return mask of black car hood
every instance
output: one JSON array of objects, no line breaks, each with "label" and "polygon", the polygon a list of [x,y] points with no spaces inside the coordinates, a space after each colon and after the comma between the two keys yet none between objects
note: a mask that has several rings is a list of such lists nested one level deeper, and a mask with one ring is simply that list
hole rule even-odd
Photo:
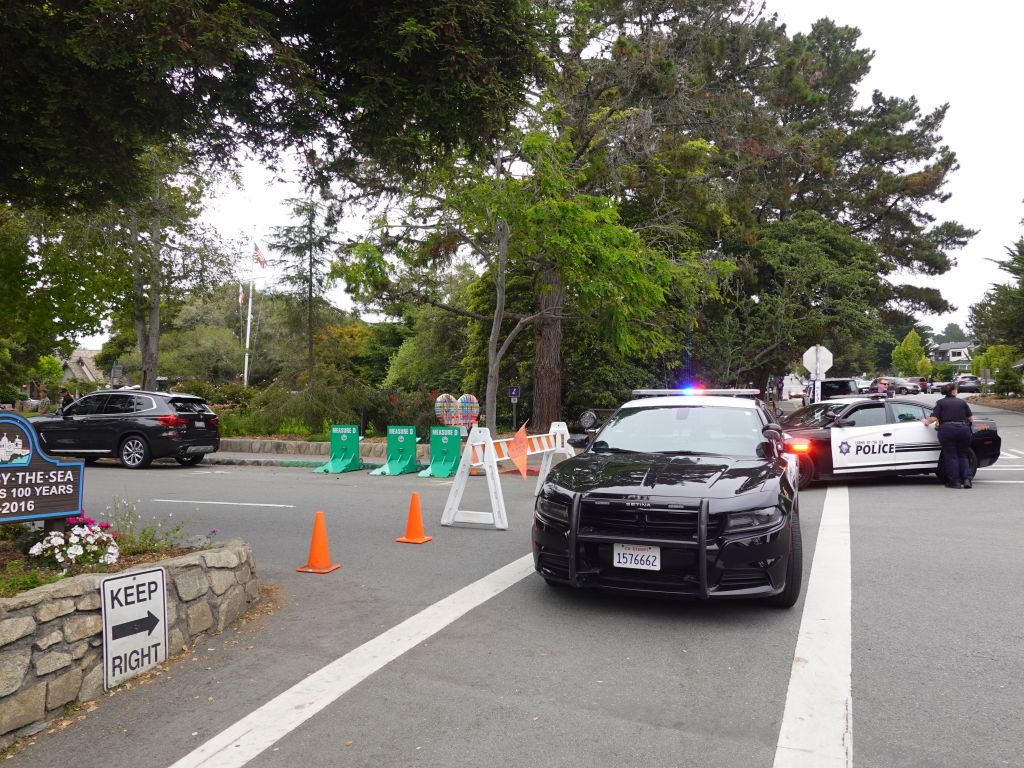
[{"label": "black car hood", "polygon": [[573,492],[582,493],[599,492],[603,495],[639,495],[655,497],[676,497],[728,499],[769,490],[774,498],[778,490],[778,481],[786,472],[785,462],[778,459],[742,459],[714,456],[667,456],[660,454],[586,452],[557,465],[548,476],[547,482]]}]

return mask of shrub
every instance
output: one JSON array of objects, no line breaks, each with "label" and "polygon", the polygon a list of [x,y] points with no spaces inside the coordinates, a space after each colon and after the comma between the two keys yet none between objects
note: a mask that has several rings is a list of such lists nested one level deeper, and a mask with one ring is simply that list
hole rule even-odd
[{"label": "shrub", "polygon": [[10,384],[0,384],[0,403],[12,404],[23,398],[20,391],[17,387]]},{"label": "shrub", "polygon": [[135,504],[122,497],[114,497],[113,505],[109,510],[112,523],[117,531],[117,542],[123,555],[132,555],[164,552],[181,546],[186,536],[183,523],[165,526],[159,520],[155,524],[143,523]]},{"label": "shrub", "polygon": [[52,531],[30,548],[29,555],[37,559],[46,566],[64,571],[74,570],[82,566],[95,565],[113,565],[120,557],[120,549],[114,535],[109,531],[110,523],[98,523],[91,518],[83,516],[67,519],[71,527],[69,531]]},{"label": "shrub", "polygon": [[1006,368],[1000,370],[996,375],[994,382],[994,393],[1005,396],[1012,392],[1019,393],[1022,391],[1022,378],[1013,368]]}]

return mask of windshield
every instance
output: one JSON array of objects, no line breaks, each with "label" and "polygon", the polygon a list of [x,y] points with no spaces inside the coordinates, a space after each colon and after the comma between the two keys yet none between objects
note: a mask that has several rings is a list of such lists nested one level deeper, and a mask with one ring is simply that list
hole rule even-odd
[{"label": "windshield", "polygon": [[728,456],[758,456],[758,445],[766,441],[761,433],[763,424],[753,403],[749,408],[688,405],[622,409],[612,417],[593,443],[594,451],[625,451]]},{"label": "windshield", "polygon": [[804,427],[820,427],[831,423],[848,404],[842,403],[821,402],[800,409],[791,414],[783,420],[782,425],[789,428]]}]

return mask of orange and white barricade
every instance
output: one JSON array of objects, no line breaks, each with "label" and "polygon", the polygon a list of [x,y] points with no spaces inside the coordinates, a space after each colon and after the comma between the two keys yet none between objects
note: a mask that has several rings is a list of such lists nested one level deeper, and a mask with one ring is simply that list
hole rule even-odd
[{"label": "orange and white barricade", "polygon": [[[543,454],[534,495],[539,493],[556,454],[570,459],[575,451],[568,444],[569,433],[565,422],[553,422],[548,433],[529,437],[522,427],[514,437],[497,440],[492,439],[489,429],[476,426],[470,431],[440,523],[445,526],[469,525],[493,527],[500,530],[508,530],[508,524],[499,475],[498,462],[511,461],[526,478],[527,456]],[[482,469],[487,479],[491,508],[490,512],[459,509],[471,469]]]}]

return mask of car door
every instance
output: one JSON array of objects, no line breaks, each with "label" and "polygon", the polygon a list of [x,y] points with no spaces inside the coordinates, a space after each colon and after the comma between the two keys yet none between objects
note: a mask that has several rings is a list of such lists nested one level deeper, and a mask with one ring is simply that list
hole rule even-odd
[{"label": "car door", "polygon": [[907,469],[936,467],[939,459],[940,447],[935,427],[922,424],[920,420],[930,415],[930,409],[914,403],[896,402],[889,401],[887,405],[895,446],[894,465]]},{"label": "car door", "polygon": [[895,442],[893,438],[892,426],[889,422],[884,401],[860,404],[843,415],[842,422],[849,426],[831,426],[831,451],[834,474],[844,474],[878,472],[890,469],[895,453]]},{"label": "car door", "polygon": [[135,410],[136,398],[132,393],[111,393],[103,406],[100,413],[93,418],[92,430],[98,447],[111,454],[117,451],[120,445],[121,436],[125,431]]},{"label": "car door", "polygon": [[60,417],[49,420],[38,428],[47,453],[79,455],[103,455],[108,452],[100,446],[97,431],[97,423],[108,395],[104,393],[100,394],[87,395],[62,410]]}]

